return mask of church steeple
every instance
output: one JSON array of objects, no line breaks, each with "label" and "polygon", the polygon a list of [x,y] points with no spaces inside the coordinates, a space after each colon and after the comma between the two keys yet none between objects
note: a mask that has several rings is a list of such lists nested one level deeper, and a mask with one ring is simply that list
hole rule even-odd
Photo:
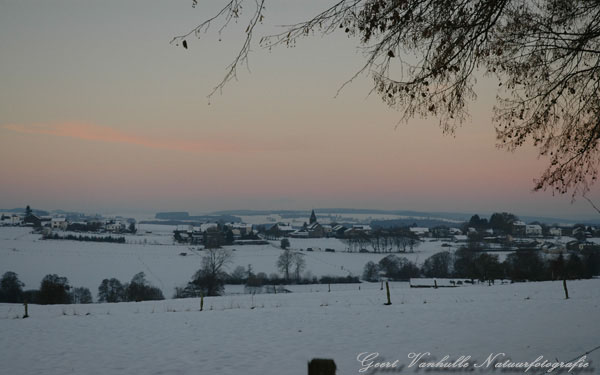
[{"label": "church steeple", "polygon": [[312,224],[317,222],[317,219],[313,208],[310,218],[309,223],[310,224]]}]

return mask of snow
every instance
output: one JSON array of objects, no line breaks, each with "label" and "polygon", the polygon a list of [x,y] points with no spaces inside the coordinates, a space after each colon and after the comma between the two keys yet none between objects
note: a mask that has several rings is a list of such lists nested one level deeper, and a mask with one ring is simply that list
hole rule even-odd
[{"label": "snow", "polygon": [[[364,352],[379,352],[381,357],[407,365],[409,352],[431,352],[435,357],[469,355],[481,363],[492,353],[504,352],[514,360],[533,360],[541,355],[549,359],[569,360],[599,345],[600,279],[568,282],[570,299],[565,301],[561,282],[509,284],[464,284],[456,288],[410,288],[409,283],[390,283],[392,306],[384,306],[385,292],[379,283],[343,284],[323,285],[291,285],[288,294],[244,294],[243,286],[226,286],[226,296],[205,298],[205,311],[199,312],[199,299],[172,300],[132,303],[77,305],[29,306],[30,319],[21,319],[23,306],[16,304],[0,304],[0,359],[5,374],[235,374],[305,374],[308,361],[314,357],[335,359],[339,374],[359,374],[357,355]],[[126,235],[127,244],[119,244],[53,240],[42,240],[28,228],[0,227],[0,272],[15,271],[28,288],[38,288],[43,276],[51,272],[68,277],[72,286],[86,286],[95,294],[102,279],[114,276],[126,282],[137,272],[144,271],[151,282],[162,289],[167,298],[173,294],[174,287],[185,284],[199,267],[202,253],[197,247],[173,244],[171,227],[141,224],[137,235]],[[387,254],[347,253],[344,243],[336,239],[290,239],[292,250],[304,254],[308,269],[314,275],[359,275],[368,260],[376,262]],[[252,264],[254,272],[276,272],[276,259],[282,253],[277,240],[268,245],[232,246],[233,262],[228,269]],[[429,256],[440,251],[452,251],[456,247],[442,247],[440,241],[427,240],[415,249],[416,253],[398,254],[420,264]],[[600,366],[599,350],[589,356],[593,366]],[[399,373],[422,373],[405,367]],[[321,250],[307,252],[308,247]]]},{"label": "snow", "polygon": [[[126,244],[57,240],[42,240],[40,234],[31,234],[31,228],[9,227],[0,227],[0,273],[14,271],[26,285],[26,289],[37,288],[45,275],[52,273],[67,277],[71,285],[87,287],[96,295],[97,289],[103,279],[115,277],[123,282],[129,281],[136,273],[143,271],[150,282],[161,289],[166,297],[172,296],[176,287],[184,285],[199,268],[202,254],[198,246],[174,244],[172,236],[173,226],[151,225],[139,225],[137,234],[109,235],[126,237]],[[334,238],[290,239],[291,249],[304,255],[306,262],[306,271],[317,277],[328,275],[335,276],[361,276],[365,264],[370,261],[376,262],[390,254],[348,253],[343,242]],[[277,259],[282,251],[279,247],[280,241],[271,241],[270,245],[234,245],[225,248],[232,250],[233,258],[228,270],[232,271],[237,266],[247,267],[250,263],[255,273],[263,272],[268,275],[279,272],[276,266]],[[425,241],[415,248],[413,253],[394,253],[419,264],[435,253],[454,248],[442,247],[440,241]],[[325,252],[328,248],[334,249],[335,253]],[[61,232],[62,235],[81,233]],[[312,253],[305,250],[313,247]]]},{"label": "snow", "polygon": [[[460,288],[421,289],[409,288],[407,283],[390,283],[393,305],[384,307],[385,295],[377,283],[354,285],[334,285],[331,292],[308,292],[309,285],[290,294],[246,295],[205,298],[205,311],[199,312],[199,299],[114,304],[29,306],[29,319],[20,319],[23,307],[19,305],[0,304],[0,359],[6,374],[170,374],[306,374],[307,362],[314,357],[335,359],[339,374],[357,374],[360,367],[356,357],[361,352],[379,352],[381,357],[409,365],[408,354],[412,352],[431,352],[438,360],[448,353],[453,359],[461,355],[472,355],[474,361],[483,362],[490,353],[505,353],[514,360],[533,360],[541,355],[548,359],[570,360],[597,346],[600,329],[597,320],[600,304],[600,280],[569,281],[571,299],[565,301],[560,282],[465,286]],[[600,363],[600,350],[588,355],[592,368]],[[424,373],[405,368],[401,373]]]}]

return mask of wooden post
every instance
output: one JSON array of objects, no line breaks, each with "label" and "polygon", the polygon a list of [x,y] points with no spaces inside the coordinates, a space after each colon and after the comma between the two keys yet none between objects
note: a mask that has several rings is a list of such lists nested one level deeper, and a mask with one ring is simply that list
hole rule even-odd
[{"label": "wooden post", "polygon": [[203,304],[204,306],[203,299],[203,294],[201,294],[200,307],[200,311],[203,311]]},{"label": "wooden post", "polygon": [[381,285],[380,290],[383,290],[383,278],[381,281]]},{"label": "wooden post", "polygon": [[389,305],[393,304],[391,302],[389,286],[389,284],[386,280],[386,285],[387,299],[387,303],[385,303],[385,305]]},{"label": "wooden post", "polygon": [[331,292],[331,285],[329,282],[328,287],[328,292]]},{"label": "wooden post", "polygon": [[567,283],[566,278],[563,278],[563,286],[565,293],[565,299],[569,299],[568,291],[567,287]]},{"label": "wooden post", "polygon": [[438,281],[434,279],[434,288],[437,289],[438,287],[437,282]]},{"label": "wooden post", "polygon": [[23,317],[23,319],[27,318],[29,317],[28,312],[28,304],[26,303],[24,303],[24,307],[25,313]]}]

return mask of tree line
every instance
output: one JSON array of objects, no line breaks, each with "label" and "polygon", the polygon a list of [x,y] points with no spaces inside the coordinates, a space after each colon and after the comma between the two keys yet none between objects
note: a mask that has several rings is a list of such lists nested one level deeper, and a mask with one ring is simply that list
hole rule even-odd
[{"label": "tree line", "polygon": [[585,279],[600,275],[600,249],[586,249],[578,253],[561,253],[554,257],[545,257],[537,250],[523,250],[509,254],[504,261],[500,262],[498,255],[491,254],[466,247],[461,247],[454,253],[446,251],[437,253],[426,259],[421,267],[405,258],[394,255],[388,255],[377,263],[370,261],[364,266],[362,278],[367,281],[378,281],[383,277],[393,280],[406,280],[410,278],[426,277],[437,278],[462,278],[474,280],[489,281],[500,279],[508,279],[514,281],[542,281],[566,279]]},{"label": "tree line", "polygon": [[[9,271],[4,274],[0,280],[0,302],[9,303],[30,303],[46,305],[51,304],[86,304],[93,303],[93,298],[89,289],[82,287],[71,287],[68,278],[52,274],[46,275],[42,280],[39,289],[23,290],[24,283],[20,281],[16,273]],[[135,275],[129,283],[122,284],[119,280],[112,278],[103,280],[98,289],[98,302],[120,302],[154,300],[162,300],[164,297],[161,290],[151,285],[146,279],[144,273],[140,272]]]},{"label": "tree line", "polygon": [[349,252],[371,251],[377,253],[408,252],[412,252],[420,243],[419,237],[414,233],[410,231],[408,227],[396,227],[398,228],[378,229],[374,230],[369,233],[361,231],[357,231],[340,239],[346,246]]},{"label": "tree line", "polygon": [[62,277],[55,274],[48,274],[42,280],[39,289],[23,290],[25,284],[19,280],[18,275],[13,272],[9,271],[4,273],[0,281],[0,302],[11,303],[33,303],[46,305],[47,304],[69,304],[73,303],[82,304],[93,303],[91,292],[88,288],[80,287],[72,287],[66,277]]},{"label": "tree line", "polygon": [[57,233],[49,233],[51,234],[44,235],[42,239],[57,240],[68,240],[90,242],[117,243],[123,244],[126,243],[125,237],[101,236],[90,236],[74,235],[70,234],[66,235],[62,235],[62,236]]}]

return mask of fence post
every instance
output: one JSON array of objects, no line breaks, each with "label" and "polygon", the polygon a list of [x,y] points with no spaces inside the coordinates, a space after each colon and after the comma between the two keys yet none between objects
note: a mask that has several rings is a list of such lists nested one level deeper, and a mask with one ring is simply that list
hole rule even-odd
[{"label": "fence post", "polygon": [[203,294],[201,294],[200,307],[200,311],[203,311],[203,304],[204,306],[203,300],[203,296],[204,298]]},{"label": "fence post", "polygon": [[563,286],[565,293],[565,299],[569,299],[568,291],[567,287],[567,283],[566,278],[563,278]]},{"label": "fence post", "polygon": [[23,317],[23,319],[27,318],[29,317],[28,312],[28,304],[26,303],[24,303],[24,307],[25,313]]},{"label": "fence post", "polygon": [[386,285],[387,299],[387,303],[385,303],[385,305],[389,305],[393,304],[391,302],[390,294],[389,285],[388,281],[386,281]]}]

